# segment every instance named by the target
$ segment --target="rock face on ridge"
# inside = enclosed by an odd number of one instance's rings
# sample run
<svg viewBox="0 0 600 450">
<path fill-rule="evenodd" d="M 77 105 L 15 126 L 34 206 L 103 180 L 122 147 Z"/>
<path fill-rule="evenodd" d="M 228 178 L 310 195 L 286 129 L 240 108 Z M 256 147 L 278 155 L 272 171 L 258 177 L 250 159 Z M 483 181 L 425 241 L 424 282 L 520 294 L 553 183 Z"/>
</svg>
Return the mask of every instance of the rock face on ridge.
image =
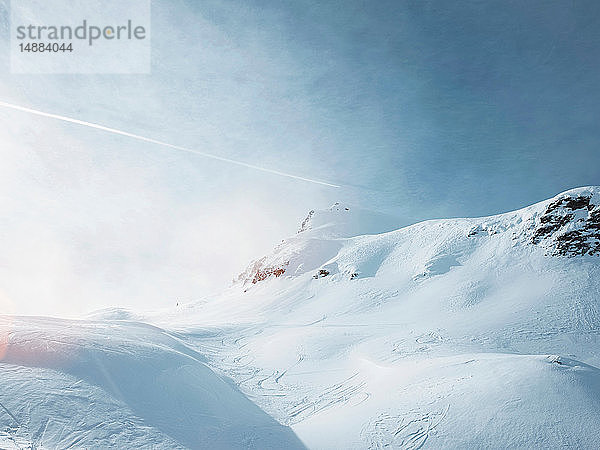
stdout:
<svg viewBox="0 0 600 450">
<path fill-rule="evenodd" d="M 328 208 L 323 210 L 311 210 L 303 220 L 296 234 L 285 240 L 275 247 L 272 255 L 263 257 L 250 263 L 246 269 L 234 280 L 234 284 L 251 285 L 269 279 L 283 276 L 296 275 L 318 269 L 323 261 L 335 256 L 341 247 L 341 242 L 346 239 L 366 234 L 375 234 L 393 230 L 399 228 L 399 218 L 375 212 L 362 210 L 336 202 Z"/>
<path fill-rule="evenodd" d="M 541 244 L 551 249 L 551 254 L 557 256 L 600 255 L 600 199 L 595 188 L 586 193 L 566 193 L 559 196 L 549 203 L 542 215 L 538 219 L 531 240 L 532 244 Z"/>
</svg>

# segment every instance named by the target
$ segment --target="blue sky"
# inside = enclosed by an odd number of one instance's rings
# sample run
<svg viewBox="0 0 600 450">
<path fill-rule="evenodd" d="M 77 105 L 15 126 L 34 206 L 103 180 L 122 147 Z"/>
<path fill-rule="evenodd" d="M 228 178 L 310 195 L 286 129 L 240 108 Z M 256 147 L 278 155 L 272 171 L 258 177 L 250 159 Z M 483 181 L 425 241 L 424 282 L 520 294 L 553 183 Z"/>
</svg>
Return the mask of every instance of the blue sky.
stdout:
<svg viewBox="0 0 600 450">
<path fill-rule="evenodd" d="M 600 8 L 596 2 L 418 2 L 339 2 L 315 9 L 312 3 L 295 3 L 294 11 L 283 9 L 285 35 L 294 36 L 290 52 L 305 60 L 307 75 L 308 82 L 303 92 L 318 112 L 333 119 L 330 147 L 343 168 L 338 175 L 383 192 L 379 206 L 420 219 L 433 216 L 482 215 L 519 207 L 577 185 L 597 183 L 600 172 L 597 125 L 600 36 L 597 26 Z"/>
<path fill-rule="evenodd" d="M 250 258 L 258 257 L 295 229 L 306 211 L 340 201 L 398 216 L 398 226 L 429 218 L 486 215 L 519 208 L 573 187 L 600 183 L 600 164 L 598 114 L 600 99 L 600 7 L 597 2 L 389 1 L 165 1 L 152 2 L 152 75 L 10 75 L 7 54 L 7 1 L 0 2 L 4 34 L 1 60 L 0 99 L 85 120 L 267 167 L 341 184 L 340 190 L 313 185 L 168 150 L 95 131 L 11 111 L 0 111 L 4 179 L 0 203 L 5 212 L 3 255 L 0 288 L 19 311 L 71 314 L 110 304 L 138 307 L 154 307 L 204 296 L 225 285 Z"/>
</svg>

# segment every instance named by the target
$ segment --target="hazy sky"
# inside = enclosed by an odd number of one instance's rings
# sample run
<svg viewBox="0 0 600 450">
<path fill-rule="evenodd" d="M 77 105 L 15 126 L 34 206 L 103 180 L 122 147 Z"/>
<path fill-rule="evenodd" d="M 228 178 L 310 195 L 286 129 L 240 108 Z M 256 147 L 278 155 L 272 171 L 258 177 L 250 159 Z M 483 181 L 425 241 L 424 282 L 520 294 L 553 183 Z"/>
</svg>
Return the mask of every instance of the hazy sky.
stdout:
<svg viewBox="0 0 600 450">
<path fill-rule="evenodd" d="M 435 217 L 488 215 L 525 206 L 572 187 L 600 183 L 599 118 L 600 90 L 600 3 L 592 1 L 410 1 L 153 1 L 152 75 L 10 75 L 8 60 L 8 1 L 0 0 L 2 51 L 0 57 L 0 99 L 89 121 L 188 147 L 342 185 L 335 189 L 279 177 L 27 114 L 0 109 L 0 301 L 16 312 L 75 315 L 106 305 L 149 308 L 200 298 L 225 286 L 251 258 L 259 257 L 295 229 L 306 212 L 338 201 L 399 216 L 398 225 Z"/>
</svg>

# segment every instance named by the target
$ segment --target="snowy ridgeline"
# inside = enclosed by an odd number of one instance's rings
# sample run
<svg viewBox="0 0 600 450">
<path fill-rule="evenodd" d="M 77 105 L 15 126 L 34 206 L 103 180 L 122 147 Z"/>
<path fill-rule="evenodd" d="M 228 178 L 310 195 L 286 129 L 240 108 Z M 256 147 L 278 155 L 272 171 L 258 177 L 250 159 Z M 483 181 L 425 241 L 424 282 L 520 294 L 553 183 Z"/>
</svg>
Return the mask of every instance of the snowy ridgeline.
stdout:
<svg viewBox="0 0 600 450">
<path fill-rule="evenodd" d="M 520 211 L 485 218 L 434 220 L 395 230 L 387 218 L 337 204 L 328 210 L 311 212 L 297 233 L 277 246 L 273 253 L 251 264 L 231 288 L 215 299 L 140 318 L 121 311 L 102 312 L 83 322 L 41 318 L 4 318 L 1 323 L 0 356 L 0 447 L 241 448 L 492 448 L 597 448 L 600 434 L 600 187 L 575 189 Z"/>
</svg>

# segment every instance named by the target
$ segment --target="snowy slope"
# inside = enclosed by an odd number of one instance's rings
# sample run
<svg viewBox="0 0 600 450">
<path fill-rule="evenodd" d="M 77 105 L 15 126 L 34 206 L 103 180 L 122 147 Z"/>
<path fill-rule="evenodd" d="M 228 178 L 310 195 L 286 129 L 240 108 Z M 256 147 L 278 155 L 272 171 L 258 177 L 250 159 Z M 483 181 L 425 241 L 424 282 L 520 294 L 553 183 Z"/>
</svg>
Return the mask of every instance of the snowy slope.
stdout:
<svg viewBox="0 0 600 450">
<path fill-rule="evenodd" d="M 600 371 L 600 293 L 599 236 L 600 187 L 576 189 L 522 210 L 485 218 L 433 220 L 383 234 L 359 235 L 349 224 L 352 210 L 336 204 L 330 211 L 310 213 L 298 233 L 278 245 L 273 253 L 251 264 L 230 290 L 214 301 L 188 307 L 166 319 L 188 337 L 190 345 L 209 347 L 208 360 L 235 380 L 244 392 L 282 423 L 289 424 L 310 448 L 379 448 L 388 445 L 399 448 L 438 447 L 522 447 L 572 446 L 594 448 L 600 439 Z M 344 225 L 336 230 L 336 215 Z"/>
<path fill-rule="evenodd" d="M 485 218 L 432 220 L 396 230 L 381 217 L 336 204 L 328 210 L 311 212 L 295 234 L 278 245 L 272 253 L 250 264 L 229 290 L 208 301 L 146 315 L 118 310 L 102 311 L 81 322 L 46 318 L 3 318 L 0 324 L 0 447 L 171 448 L 367 448 L 598 448 L 600 430 L 600 187 L 574 189 L 522 210 Z"/>
<path fill-rule="evenodd" d="M 290 429 L 281 426 L 240 393 L 231 382 L 216 374 L 206 366 L 204 357 L 188 348 L 161 329 L 149 325 L 124 321 L 68 321 L 45 318 L 4 318 L 0 319 L 3 342 L 0 369 L 0 448 L 271 448 L 303 448 Z"/>
<path fill-rule="evenodd" d="M 309 446 L 315 448 L 337 448 L 342 441 L 344 448 L 419 448 L 424 445 L 433 448 L 554 448 L 567 446 L 573 448 L 595 448 L 598 442 L 600 370 L 572 360 L 558 360 L 554 357 L 529 356 L 488 353 L 406 361 L 387 367 L 363 365 L 360 372 L 368 377 L 363 389 L 370 395 L 362 404 L 357 406 L 351 400 L 344 405 L 327 409 L 298 424 L 295 428 Z"/>
</svg>

